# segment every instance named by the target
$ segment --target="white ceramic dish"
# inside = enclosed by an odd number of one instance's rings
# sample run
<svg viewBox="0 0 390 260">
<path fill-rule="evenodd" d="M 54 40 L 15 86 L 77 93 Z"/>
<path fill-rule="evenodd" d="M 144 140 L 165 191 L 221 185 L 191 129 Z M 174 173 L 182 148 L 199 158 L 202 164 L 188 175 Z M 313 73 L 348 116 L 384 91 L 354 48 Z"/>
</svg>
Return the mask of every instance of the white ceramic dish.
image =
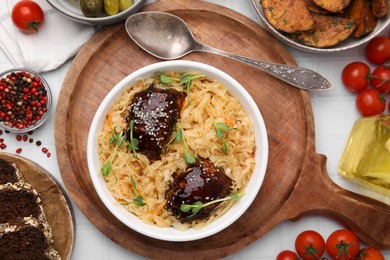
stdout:
<svg viewBox="0 0 390 260">
<path fill-rule="evenodd" d="M 265 16 L 261 5 L 260 0 L 250 0 L 254 10 L 259 17 L 266 28 L 279 39 L 283 42 L 289 45 L 298 49 L 311 52 L 324 53 L 335 52 L 342 51 L 354 48 L 363 44 L 367 42 L 373 38 L 381 33 L 390 23 L 390 13 L 385 17 L 378 19 L 377 26 L 373 32 L 363 37 L 358 39 L 351 37 L 337 45 L 333 47 L 325 48 L 317 48 L 301 44 L 289 38 L 271 26 L 271 25 L 267 20 Z"/>
<path fill-rule="evenodd" d="M 132 14 L 138 11 L 144 4 L 147 0 L 133 0 L 134 2 L 132 6 L 125 10 L 119 13 L 112 16 L 106 15 L 99 17 L 88 17 L 84 16 L 79 6 L 79 0 L 46 0 L 50 5 L 62 14 L 72 20 L 80 23 L 92 25 L 105 25 L 112 24 L 118 22 L 127 18 Z"/>
<path fill-rule="evenodd" d="M 117 84 L 107 95 L 99 107 L 92 121 L 88 137 L 87 152 L 88 165 L 91 179 L 96 190 L 106 207 L 110 210 L 113 215 L 130 228 L 144 235 L 157 239 L 168 241 L 189 241 L 204 238 L 212 235 L 224 229 L 237 220 L 248 208 L 256 197 L 261 186 L 265 175 L 268 157 L 268 142 L 266 128 L 261 114 L 256 104 L 245 88 L 238 83 L 235 79 L 218 69 L 206 64 L 190 61 L 178 60 L 176 61 L 168 61 L 156 63 L 142 68 L 130 74 Z M 98 149 L 97 138 L 98 134 L 101 129 L 107 114 L 113 104 L 121 94 L 125 88 L 134 84 L 138 79 L 150 77 L 159 71 L 178 71 L 182 72 L 195 71 L 207 75 L 210 79 L 214 79 L 224 84 L 231 94 L 238 99 L 251 118 L 254 124 L 256 143 L 256 149 L 255 158 L 256 162 L 255 169 L 245 191 L 245 195 L 226 213 L 216 220 L 200 230 L 191 229 L 184 231 L 177 230 L 173 228 L 162 228 L 146 224 L 117 203 L 107 188 L 104 180 L 100 172 L 101 166 L 98 157 Z"/>
</svg>

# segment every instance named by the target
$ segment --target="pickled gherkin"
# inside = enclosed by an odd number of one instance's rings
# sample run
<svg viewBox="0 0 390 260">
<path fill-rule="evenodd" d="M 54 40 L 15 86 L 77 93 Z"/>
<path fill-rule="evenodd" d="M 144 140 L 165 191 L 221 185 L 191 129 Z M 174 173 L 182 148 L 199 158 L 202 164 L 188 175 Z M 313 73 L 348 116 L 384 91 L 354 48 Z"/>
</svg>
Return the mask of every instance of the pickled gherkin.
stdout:
<svg viewBox="0 0 390 260">
<path fill-rule="evenodd" d="M 83 14 L 88 17 L 96 17 L 101 15 L 104 11 L 104 5 L 103 0 L 80 0 L 80 8 Z"/>
<path fill-rule="evenodd" d="M 130 7 L 133 3 L 133 0 L 119 0 L 119 11 L 123 11 Z"/>
<path fill-rule="evenodd" d="M 104 8 L 107 14 L 111 16 L 117 14 L 119 11 L 119 0 L 104 0 Z"/>
<path fill-rule="evenodd" d="M 343 155 L 339 164 L 338 170 L 340 175 L 349 179 L 355 180 L 369 187 L 386 194 L 390 194 L 390 115 L 379 115 L 360 119 L 356 121 L 351 132 Z"/>
</svg>

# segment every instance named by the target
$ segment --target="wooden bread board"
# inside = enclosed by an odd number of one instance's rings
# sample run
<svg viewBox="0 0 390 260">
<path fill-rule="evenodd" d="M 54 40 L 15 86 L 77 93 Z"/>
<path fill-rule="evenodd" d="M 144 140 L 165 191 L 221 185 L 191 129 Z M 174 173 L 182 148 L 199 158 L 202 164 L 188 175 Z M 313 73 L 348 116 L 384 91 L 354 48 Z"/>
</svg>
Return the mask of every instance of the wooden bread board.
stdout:
<svg viewBox="0 0 390 260">
<path fill-rule="evenodd" d="M 160 61 L 146 53 L 132 42 L 125 31 L 123 22 L 102 29 L 82 48 L 74 60 L 63 84 L 56 111 L 55 132 L 57 155 L 62 177 L 68 192 L 75 203 L 90 221 L 103 233 L 113 241 L 130 251 L 149 258 L 160 259 L 211 259 L 223 257 L 235 253 L 258 239 L 282 221 L 296 219 L 308 213 L 327 215 L 340 221 L 355 232 L 365 243 L 381 248 L 390 248 L 390 207 L 383 203 L 347 191 L 334 184 L 327 175 L 324 156 L 316 154 L 314 142 L 314 121 L 309 96 L 307 92 L 292 87 L 258 70 L 227 58 L 205 53 L 193 53 L 182 58 L 210 64 L 228 73 L 240 82 L 252 96 L 261 110 L 267 128 L 269 141 L 269 158 L 266 176 L 258 196 L 245 214 L 230 227 L 211 237 L 197 241 L 178 243 L 156 240 L 142 235 L 130 229 L 117 220 L 105 207 L 94 190 L 88 171 L 86 155 L 86 146 L 90 123 L 100 103 L 113 86 L 130 73 L 146 65 Z M 179 16 L 188 23 L 197 39 L 201 42 L 242 56 L 279 63 L 297 64 L 285 48 L 269 33 L 264 30 L 256 23 L 243 15 L 221 6 L 200 1 L 184 0 L 179 1 L 163 0 L 144 7 L 143 11 L 165 11 Z"/>
<path fill-rule="evenodd" d="M 73 210 L 70 202 L 57 180 L 41 166 L 30 160 L 17 155 L 1 152 L 0 154 L 0 158 L 9 162 L 14 163 L 22 175 L 25 182 L 30 184 L 39 194 L 42 201 L 42 206 L 44 210 L 45 216 L 51 228 L 53 235 L 53 246 L 59 253 L 62 259 L 70 259 L 72 254 L 75 236 L 75 230 Z"/>
</svg>

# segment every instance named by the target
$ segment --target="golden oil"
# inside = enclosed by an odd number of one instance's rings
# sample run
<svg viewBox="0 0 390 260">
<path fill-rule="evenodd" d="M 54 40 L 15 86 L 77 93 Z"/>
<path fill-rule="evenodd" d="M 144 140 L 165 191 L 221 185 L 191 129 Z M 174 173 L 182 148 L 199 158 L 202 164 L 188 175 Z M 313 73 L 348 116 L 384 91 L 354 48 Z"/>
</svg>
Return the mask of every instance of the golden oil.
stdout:
<svg viewBox="0 0 390 260">
<path fill-rule="evenodd" d="M 356 121 L 352 129 L 338 168 L 339 174 L 344 177 L 353 180 L 355 180 L 369 187 L 386 194 L 390 194 L 390 115 L 380 115 L 376 116 L 363 118 Z"/>
</svg>

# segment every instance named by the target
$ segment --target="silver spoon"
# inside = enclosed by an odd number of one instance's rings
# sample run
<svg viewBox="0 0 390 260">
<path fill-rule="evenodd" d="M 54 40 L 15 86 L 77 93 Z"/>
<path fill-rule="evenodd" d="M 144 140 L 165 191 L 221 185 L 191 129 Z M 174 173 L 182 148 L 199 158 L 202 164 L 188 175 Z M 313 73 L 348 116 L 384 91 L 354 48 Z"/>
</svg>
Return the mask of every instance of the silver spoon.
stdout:
<svg viewBox="0 0 390 260">
<path fill-rule="evenodd" d="M 128 34 L 134 42 L 147 52 L 158 58 L 166 60 L 178 59 L 189 53 L 196 51 L 203 51 L 218 54 L 247 64 L 255 67 L 280 79 L 296 87 L 307 90 L 323 90 L 332 88 L 332 84 L 325 78 L 316 72 L 305 68 L 255 60 L 239 56 L 211 47 L 202 44 L 196 41 L 187 24 L 181 18 L 168 13 L 151 11 L 153 12 L 142 12 L 131 15 L 126 21 L 125 27 Z"/>
</svg>

